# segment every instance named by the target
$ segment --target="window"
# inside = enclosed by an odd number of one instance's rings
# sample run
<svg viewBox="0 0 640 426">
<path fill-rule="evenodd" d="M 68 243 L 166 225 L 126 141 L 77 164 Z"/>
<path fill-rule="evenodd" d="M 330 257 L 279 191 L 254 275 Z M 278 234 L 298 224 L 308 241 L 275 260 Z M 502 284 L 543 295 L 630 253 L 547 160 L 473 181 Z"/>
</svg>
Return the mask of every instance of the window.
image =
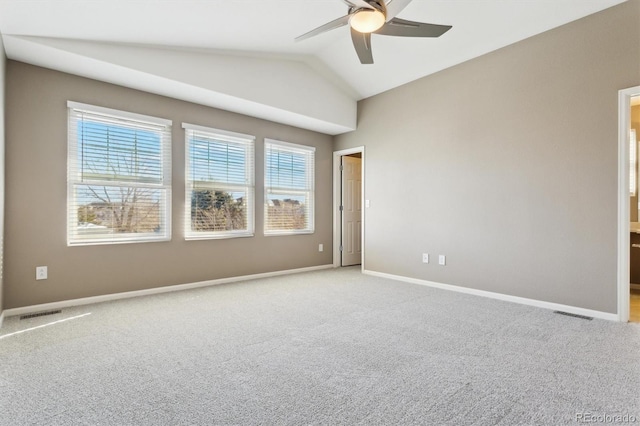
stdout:
<svg viewBox="0 0 640 426">
<path fill-rule="evenodd" d="M 315 148 L 272 140 L 265 139 L 265 235 L 280 235 L 310 233 L 314 233 L 314 166 Z"/>
<path fill-rule="evenodd" d="M 186 209 L 185 238 L 191 239 L 245 237 L 254 235 L 254 141 L 256 137 L 183 123 L 186 133 Z"/>
<path fill-rule="evenodd" d="M 68 102 L 68 245 L 99 244 L 156 241 L 170 240 L 171 158 L 171 121 L 152 117 L 72 102 Z"/>
</svg>

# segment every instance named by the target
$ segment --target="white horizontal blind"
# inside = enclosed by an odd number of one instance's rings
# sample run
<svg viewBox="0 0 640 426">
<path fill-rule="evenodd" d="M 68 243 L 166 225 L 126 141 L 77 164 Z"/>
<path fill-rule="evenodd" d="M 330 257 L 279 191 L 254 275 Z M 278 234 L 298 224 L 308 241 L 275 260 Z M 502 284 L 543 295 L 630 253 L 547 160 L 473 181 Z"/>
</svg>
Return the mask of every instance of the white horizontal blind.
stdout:
<svg viewBox="0 0 640 426">
<path fill-rule="evenodd" d="M 190 239 L 245 237 L 254 235 L 254 145 L 255 137 L 231 132 L 182 123 L 186 133 L 186 209 L 185 238 Z"/>
<path fill-rule="evenodd" d="M 170 240 L 171 158 L 171 121 L 120 111 L 69 102 L 68 115 L 68 244 L 73 245 L 157 241 Z"/>
<path fill-rule="evenodd" d="M 309 233 L 314 233 L 314 204 L 315 148 L 273 140 L 265 139 L 265 204 L 264 208 L 265 222 L 265 235 L 271 235 Z"/>
</svg>

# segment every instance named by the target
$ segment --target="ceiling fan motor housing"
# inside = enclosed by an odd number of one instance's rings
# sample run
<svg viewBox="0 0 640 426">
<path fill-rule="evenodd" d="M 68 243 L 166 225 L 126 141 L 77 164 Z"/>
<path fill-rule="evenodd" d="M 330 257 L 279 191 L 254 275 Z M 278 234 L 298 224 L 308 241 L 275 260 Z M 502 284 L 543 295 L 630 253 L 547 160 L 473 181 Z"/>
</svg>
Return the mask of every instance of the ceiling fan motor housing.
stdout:
<svg viewBox="0 0 640 426">
<path fill-rule="evenodd" d="M 385 19 L 387 15 L 387 13 L 386 6 L 384 1 L 382 0 L 366 0 L 364 1 L 372 7 L 372 8 L 381 12 L 385 15 Z M 360 10 L 366 10 L 368 9 L 364 7 L 360 7 L 354 6 L 353 7 L 349 7 L 349 9 L 348 13 L 351 14 Z"/>
</svg>

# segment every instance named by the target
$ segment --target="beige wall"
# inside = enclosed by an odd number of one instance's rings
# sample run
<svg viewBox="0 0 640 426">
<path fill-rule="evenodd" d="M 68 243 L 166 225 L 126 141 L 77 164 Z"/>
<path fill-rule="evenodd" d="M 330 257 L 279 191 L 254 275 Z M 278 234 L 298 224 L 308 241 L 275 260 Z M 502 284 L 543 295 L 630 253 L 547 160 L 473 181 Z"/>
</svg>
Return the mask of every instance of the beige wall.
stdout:
<svg viewBox="0 0 640 426">
<path fill-rule="evenodd" d="M 332 246 L 332 188 L 331 173 L 332 137 L 317 133 L 66 74 L 13 61 L 7 61 L 7 147 L 5 309 L 57 301 L 229 277 L 329 264 L 333 261 L 330 251 L 318 252 L 318 244 Z M 73 247 L 66 247 L 66 204 L 67 100 L 134 112 L 173 120 L 173 192 L 172 221 L 173 237 L 171 242 Z M 263 203 L 264 137 L 316 147 L 316 232 L 311 235 L 263 237 L 263 209 L 256 208 L 256 236 L 252 238 L 184 242 L 182 226 L 184 195 L 184 137 L 182 121 L 256 136 L 256 206 Z M 35 282 L 35 266 L 48 265 L 49 280 Z"/>
<path fill-rule="evenodd" d="M 335 150 L 364 145 L 366 162 L 365 197 L 372 205 L 366 210 L 365 269 L 607 312 L 616 313 L 617 170 L 618 90 L 640 84 L 640 0 L 628 2 L 360 102 L 358 130 L 336 137 Z M 421 253 L 447 255 L 447 266 L 421 263 Z"/>
</svg>

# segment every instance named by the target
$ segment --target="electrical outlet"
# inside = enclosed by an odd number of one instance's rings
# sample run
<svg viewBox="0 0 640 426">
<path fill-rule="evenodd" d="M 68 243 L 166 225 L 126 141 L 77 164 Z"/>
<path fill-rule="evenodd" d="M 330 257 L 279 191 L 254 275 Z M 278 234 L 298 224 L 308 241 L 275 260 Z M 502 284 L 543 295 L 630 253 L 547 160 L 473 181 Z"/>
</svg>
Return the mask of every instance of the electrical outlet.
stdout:
<svg viewBox="0 0 640 426">
<path fill-rule="evenodd" d="M 423 253 L 422 256 L 422 262 L 425 263 L 429 263 L 429 254 L 427 253 Z"/>
<path fill-rule="evenodd" d="M 37 267 L 36 268 L 36 280 L 46 280 L 48 277 L 48 270 L 47 266 L 39 266 Z"/>
<path fill-rule="evenodd" d="M 321 244 L 323 243 L 319 244 L 318 249 L 319 252 L 323 252 L 323 244 Z"/>
<path fill-rule="evenodd" d="M 439 255 L 439 265 L 443 265 L 442 266 L 446 265 L 446 256 L 444 255 Z"/>
</svg>

